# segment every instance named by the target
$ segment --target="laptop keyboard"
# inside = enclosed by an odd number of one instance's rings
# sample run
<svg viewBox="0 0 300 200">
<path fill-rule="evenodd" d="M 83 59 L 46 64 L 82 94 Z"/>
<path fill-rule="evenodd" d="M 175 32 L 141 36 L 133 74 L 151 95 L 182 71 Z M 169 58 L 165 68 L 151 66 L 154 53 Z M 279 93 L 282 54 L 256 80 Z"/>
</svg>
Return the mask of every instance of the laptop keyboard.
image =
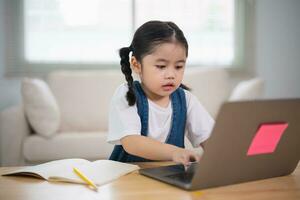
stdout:
<svg viewBox="0 0 300 200">
<path fill-rule="evenodd" d="M 177 173 L 179 174 L 174 174 L 166 176 L 167 177 L 175 180 L 181 182 L 186 183 L 190 183 L 192 180 L 194 173 Z"/>
</svg>

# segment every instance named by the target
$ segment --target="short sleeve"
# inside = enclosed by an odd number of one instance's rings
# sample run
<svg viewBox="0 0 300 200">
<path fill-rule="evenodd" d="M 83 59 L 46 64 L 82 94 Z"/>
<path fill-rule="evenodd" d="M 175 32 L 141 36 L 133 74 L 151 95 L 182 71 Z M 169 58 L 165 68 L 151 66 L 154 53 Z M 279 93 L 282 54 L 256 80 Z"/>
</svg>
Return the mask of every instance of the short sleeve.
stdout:
<svg viewBox="0 0 300 200">
<path fill-rule="evenodd" d="M 187 106 L 187 120 L 186 127 L 188 132 L 187 136 L 190 141 L 194 147 L 198 147 L 201 143 L 208 139 L 210 135 L 214 125 L 214 120 L 202 105 L 197 98 L 197 97 L 188 91 L 184 91 L 186 92 Z"/>
<path fill-rule="evenodd" d="M 127 101 L 126 98 L 126 94 L 128 90 L 128 87 L 124 84 L 122 84 L 116 91 L 112 98 L 110 105 L 109 112 L 109 116 L 108 133 L 107 142 L 118 145 L 121 144 L 120 141 L 122 138 L 128 135 L 141 135 L 140 131 L 141 129 L 140 117 L 139 117 L 136 104 L 132 106 L 129 106 Z"/>
</svg>

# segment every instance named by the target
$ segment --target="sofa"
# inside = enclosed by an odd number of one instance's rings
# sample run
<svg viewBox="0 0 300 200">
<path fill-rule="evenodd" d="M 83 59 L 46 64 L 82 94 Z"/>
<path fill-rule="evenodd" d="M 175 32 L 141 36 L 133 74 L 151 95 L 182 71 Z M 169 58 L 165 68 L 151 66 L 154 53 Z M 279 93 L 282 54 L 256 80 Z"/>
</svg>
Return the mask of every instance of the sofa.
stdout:
<svg viewBox="0 0 300 200">
<path fill-rule="evenodd" d="M 6 109 L 0 113 L 0 160 L 2 166 L 13 166 L 34 164 L 58 159 L 71 158 L 83 158 L 91 160 L 102 159 L 107 159 L 113 149 L 113 145 L 106 143 L 108 120 L 109 102 L 117 86 L 125 81 L 124 77 L 119 70 L 108 69 L 106 70 L 60 70 L 49 73 L 44 81 L 40 80 L 27 79 L 22 81 L 22 87 L 21 91 L 23 100 L 20 104 Z M 225 101 L 238 101 L 247 99 L 258 99 L 263 97 L 263 80 L 256 78 L 249 80 L 242 81 L 233 87 L 230 81 L 228 73 L 225 69 L 217 68 L 193 68 L 186 70 L 185 74 L 184 83 L 189 86 L 210 114 L 215 118 L 220 107 Z M 193 149 L 188 141 L 186 141 L 187 148 Z M 35 90 L 36 85 L 36 81 L 40 81 L 38 87 L 38 91 Z M 42 98 L 42 102 L 38 103 Z"/>
</svg>

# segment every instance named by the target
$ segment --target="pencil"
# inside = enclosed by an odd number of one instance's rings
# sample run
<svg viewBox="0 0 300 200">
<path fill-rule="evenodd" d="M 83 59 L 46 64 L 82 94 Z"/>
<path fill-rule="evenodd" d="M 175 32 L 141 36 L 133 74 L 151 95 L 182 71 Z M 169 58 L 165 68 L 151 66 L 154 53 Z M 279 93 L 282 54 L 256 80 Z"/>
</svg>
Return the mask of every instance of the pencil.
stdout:
<svg viewBox="0 0 300 200">
<path fill-rule="evenodd" d="M 96 185 L 86 176 L 78 169 L 74 167 L 73 170 L 80 178 L 90 186 L 91 186 L 95 189 L 97 190 L 98 189 Z"/>
</svg>

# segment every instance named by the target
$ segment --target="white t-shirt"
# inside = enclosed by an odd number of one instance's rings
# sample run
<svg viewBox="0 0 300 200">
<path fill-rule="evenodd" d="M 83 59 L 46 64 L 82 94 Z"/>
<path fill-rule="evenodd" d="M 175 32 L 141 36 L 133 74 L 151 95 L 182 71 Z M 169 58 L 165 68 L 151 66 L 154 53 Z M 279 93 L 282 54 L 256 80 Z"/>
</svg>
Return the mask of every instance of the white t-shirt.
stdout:
<svg viewBox="0 0 300 200">
<path fill-rule="evenodd" d="M 140 118 L 138 114 L 136 104 L 130 107 L 126 99 L 126 94 L 128 90 L 128 85 L 125 83 L 119 86 L 113 96 L 110 104 L 109 119 L 109 132 L 107 141 L 112 144 L 121 144 L 120 141 L 123 137 L 130 135 L 141 135 L 141 125 Z M 191 92 L 184 90 L 186 98 L 187 108 L 187 115 L 185 133 L 187 133 L 187 137 L 191 142 L 194 147 L 197 147 L 210 136 L 214 124 L 214 120 L 212 118 L 198 100 Z M 172 105 L 171 101 L 166 108 L 158 105 L 148 99 L 149 111 L 148 132 L 148 136 L 161 142 L 165 142 L 170 130 L 172 118 Z"/>
</svg>

